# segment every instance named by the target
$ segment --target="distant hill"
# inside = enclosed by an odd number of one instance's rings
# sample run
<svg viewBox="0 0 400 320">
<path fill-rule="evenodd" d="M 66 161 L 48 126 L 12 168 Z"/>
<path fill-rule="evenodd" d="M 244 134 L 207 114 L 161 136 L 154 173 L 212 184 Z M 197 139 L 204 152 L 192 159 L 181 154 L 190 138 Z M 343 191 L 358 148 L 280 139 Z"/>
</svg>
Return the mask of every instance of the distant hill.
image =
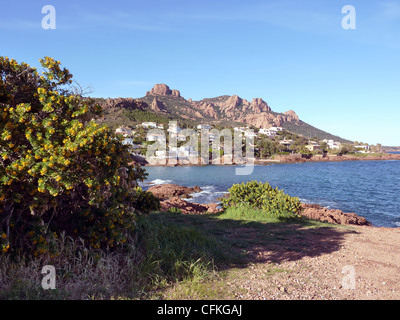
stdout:
<svg viewBox="0 0 400 320">
<path fill-rule="evenodd" d="M 182 124 L 191 125 L 206 123 L 224 126 L 247 125 L 257 128 L 268 128 L 272 126 L 281 126 L 292 132 L 302 135 L 308 138 L 331 139 L 348 144 L 350 141 L 316 128 L 300 120 L 297 114 L 292 110 L 282 113 L 273 112 L 269 105 L 262 98 L 254 98 L 251 102 L 236 95 L 231 96 L 225 95 L 213 98 L 207 98 L 197 101 L 183 98 L 178 90 L 171 90 L 166 84 L 156 84 L 144 97 L 138 98 L 96 99 L 103 107 L 105 116 L 103 120 L 113 127 L 122 124 L 126 125 L 138 123 L 145 121 L 154 121 L 166 123 L 171 120 L 179 120 Z"/>
</svg>

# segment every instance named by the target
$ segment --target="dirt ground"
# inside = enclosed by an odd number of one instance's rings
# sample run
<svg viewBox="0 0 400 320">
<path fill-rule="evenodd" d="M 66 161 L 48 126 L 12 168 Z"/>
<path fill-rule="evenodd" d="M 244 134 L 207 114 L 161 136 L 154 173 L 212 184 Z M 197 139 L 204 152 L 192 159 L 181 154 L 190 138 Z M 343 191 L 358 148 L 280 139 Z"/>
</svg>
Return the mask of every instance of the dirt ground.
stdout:
<svg viewBox="0 0 400 320">
<path fill-rule="evenodd" d="M 236 299 L 264 300 L 309 300 L 313 299 L 322 300 L 400 300 L 400 228 L 396 229 L 361 226 L 353 226 L 342 228 L 323 228 L 313 232 L 293 233 L 273 244 L 248 248 L 249 260 L 253 261 L 245 268 L 233 269 L 229 271 L 225 280 L 229 291 L 233 294 Z"/>
</svg>

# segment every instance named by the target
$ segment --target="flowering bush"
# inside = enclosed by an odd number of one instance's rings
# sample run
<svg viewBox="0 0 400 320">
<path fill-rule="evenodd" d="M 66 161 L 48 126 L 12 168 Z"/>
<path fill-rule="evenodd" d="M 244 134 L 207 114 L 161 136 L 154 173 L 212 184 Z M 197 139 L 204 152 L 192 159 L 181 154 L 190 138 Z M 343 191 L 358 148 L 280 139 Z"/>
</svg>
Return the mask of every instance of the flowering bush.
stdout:
<svg viewBox="0 0 400 320">
<path fill-rule="evenodd" d="M 275 215 L 293 216 L 294 217 L 298 216 L 301 209 L 301 204 L 298 198 L 289 196 L 277 188 L 272 188 L 267 182 L 263 183 L 255 181 L 248 182 L 234 185 L 229 189 L 229 197 L 222 200 L 222 205 L 226 208 L 233 205 L 244 204 L 255 208 L 262 209 L 265 213 Z"/>
<path fill-rule="evenodd" d="M 93 119 L 101 115 L 102 109 L 91 100 L 73 92 L 71 87 L 72 76 L 66 68 L 62 69 L 60 62 L 48 57 L 40 60 L 43 70 L 41 74 L 34 68 L 6 57 L 0 57 L 0 244 L 2 252 L 19 249 L 28 250 L 37 254 L 47 253 L 56 254 L 53 244 L 59 233 L 65 231 L 68 235 L 81 237 L 97 248 L 107 246 L 111 247 L 124 243 L 135 224 L 134 214 L 146 211 L 141 202 L 140 211 L 135 209 L 138 198 L 137 181 L 143 180 L 146 175 L 140 166 L 131 164 L 132 160 L 127 149 L 107 126 L 97 124 Z"/>
</svg>

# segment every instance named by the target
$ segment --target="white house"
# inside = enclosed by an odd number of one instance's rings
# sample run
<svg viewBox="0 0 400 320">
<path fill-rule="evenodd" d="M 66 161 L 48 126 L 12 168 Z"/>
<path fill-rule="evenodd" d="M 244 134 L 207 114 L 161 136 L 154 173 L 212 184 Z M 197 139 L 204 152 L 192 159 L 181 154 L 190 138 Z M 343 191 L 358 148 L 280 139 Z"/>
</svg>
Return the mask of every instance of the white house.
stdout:
<svg viewBox="0 0 400 320">
<path fill-rule="evenodd" d="M 269 137 L 275 137 L 277 136 L 277 132 L 282 132 L 285 130 L 281 127 L 271 127 L 267 129 L 266 128 L 262 128 L 259 130 L 259 134 L 263 134 Z"/>
<path fill-rule="evenodd" d="M 186 141 L 186 136 L 184 134 L 178 133 L 171 133 L 171 137 L 176 137 L 176 141 Z"/>
<path fill-rule="evenodd" d="M 166 140 L 166 138 L 164 134 L 156 133 L 148 133 L 146 137 L 147 141 L 159 141 L 161 142 Z"/>
<path fill-rule="evenodd" d="M 356 145 L 354 146 L 357 150 L 358 149 L 370 150 L 370 149 L 369 145 Z"/>
<path fill-rule="evenodd" d="M 182 130 L 178 125 L 170 125 L 167 131 L 171 133 L 179 134 Z"/>
<path fill-rule="evenodd" d="M 240 132 L 244 132 L 250 128 L 248 127 L 234 127 L 234 129 L 233 127 L 234 131 Z"/>
<path fill-rule="evenodd" d="M 280 144 L 286 147 L 290 147 L 293 143 L 293 140 L 283 140 L 279 142 Z"/>
<path fill-rule="evenodd" d="M 192 147 L 184 146 L 180 146 L 182 147 L 170 147 L 169 150 L 169 157 L 172 158 L 177 158 L 177 157 L 181 158 L 194 157 L 198 157 L 198 152 Z"/>
<path fill-rule="evenodd" d="M 122 126 L 118 128 L 115 131 L 116 134 L 121 134 L 125 137 L 132 136 L 135 132 L 131 129 L 130 128 L 125 126 Z"/>
<path fill-rule="evenodd" d="M 276 137 L 277 133 L 277 131 L 264 128 L 262 128 L 259 130 L 259 134 L 263 134 L 269 137 Z"/>
<path fill-rule="evenodd" d="M 319 142 L 313 141 L 309 141 L 307 145 L 305 146 L 308 150 L 313 151 L 322 149 L 321 148 L 321 146 L 317 143 Z"/>
<path fill-rule="evenodd" d="M 277 132 L 281 132 L 286 130 L 285 129 L 281 127 L 277 127 L 273 126 L 269 128 L 269 130 Z"/>
<path fill-rule="evenodd" d="M 197 126 L 197 129 L 202 130 L 208 130 L 212 129 L 212 126 L 207 124 L 201 124 Z"/>
<path fill-rule="evenodd" d="M 370 150 L 370 146 L 368 145 L 357 145 L 353 146 L 355 147 L 358 153 L 368 153 L 372 152 Z"/>
<path fill-rule="evenodd" d="M 331 149 L 340 149 L 341 147 L 341 143 L 339 142 L 337 142 L 331 139 L 327 140 L 329 139 L 324 139 L 323 142 L 327 143 L 328 147 Z"/>
<path fill-rule="evenodd" d="M 155 157 L 158 159 L 165 159 L 166 157 L 166 150 L 156 150 L 155 153 Z"/>
<path fill-rule="evenodd" d="M 134 144 L 133 139 L 134 138 L 124 138 L 126 139 L 122 140 L 122 144 L 131 146 L 134 149 L 139 149 L 142 147 L 139 145 Z"/>
<path fill-rule="evenodd" d="M 253 138 L 257 136 L 257 135 L 254 131 L 250 130 L 246 130 L 244 133 L 244 136 L 247 137 Z"/>
<path fill-rule="evenodd" d="M 157 123 L 153 122 L 142 122 L 142 127 L 147 128 L 147 129 L 150 128 L 157 128 Z"/>
</svg>

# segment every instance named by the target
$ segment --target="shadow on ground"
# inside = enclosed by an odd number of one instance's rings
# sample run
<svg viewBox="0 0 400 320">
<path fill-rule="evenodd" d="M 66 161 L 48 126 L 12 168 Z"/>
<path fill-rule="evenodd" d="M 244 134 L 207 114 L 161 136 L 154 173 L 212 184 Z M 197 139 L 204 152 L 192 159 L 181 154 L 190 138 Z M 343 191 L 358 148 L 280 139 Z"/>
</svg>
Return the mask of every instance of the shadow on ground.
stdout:
<svg viewBox="0 0 400 320">
<path fill-rule="evenodd" d="M 355 233 L 354 228 L 318 223 L 304 219 L 292 221 L 293 220 L 273 223 L 251 222 L 240 220 L 220 219 L 215 215 L 204 215 L 200 216 L 190 215 L 156 214 L 163 223 L 170 223 L 183 228 L 193 228 L 214 241 L 217 250 L 213 250 L 212 258 L 220 270 L 233 267 L 245 267 L 249 264 L 270 262 L 275 263 L 300 260 L 304 257 L 315 257 L 337 251 L 341 246 L 345 236 L 350 233 Z"/>
</svg>

